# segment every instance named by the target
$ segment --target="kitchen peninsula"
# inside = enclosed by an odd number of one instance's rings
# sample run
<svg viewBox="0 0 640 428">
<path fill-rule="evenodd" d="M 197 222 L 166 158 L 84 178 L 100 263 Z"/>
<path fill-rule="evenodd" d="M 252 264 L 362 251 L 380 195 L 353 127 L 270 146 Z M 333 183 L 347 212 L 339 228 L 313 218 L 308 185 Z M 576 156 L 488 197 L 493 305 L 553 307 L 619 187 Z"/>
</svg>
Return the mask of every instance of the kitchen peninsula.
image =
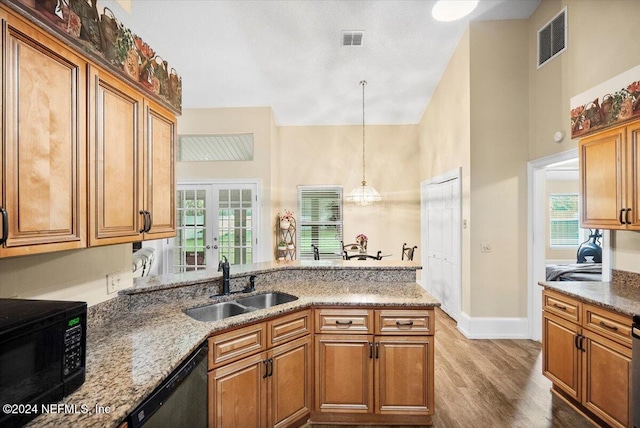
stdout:
<svg viewBox="0 0 640 428">
<path fill-rule="evenodd" d="M 212 384 L 219 370 L 279 349 L 263 343 L 223 365 L 215 360 L 216 338 L 224 338 L 236 331 L 241 332 L 247 327 L 261 327 L 258 339 L 276 343 L 278 320 L 294 320 L 283 329 L 293 342 L 306 341 L 307 388 L 302 409 L 298 409 L 294 419 L 284 419 L 277 426 L 296 426 L 307 421 L 369 421 L 383 423 L 391 418 L 417 424 L 430 423 L 433 410 L 434 307 L 440 304 L 416 283 L 415 275 L 420 266 L 412 262 L 309 261 L 284 263 L 270 262 L 231 267 L 231 295 L 209 298 L 222 290 L 222 274 L 211 270 L 143 278 L 111 300 L 89 308 L 87 346 L 87 377 L 83 386 L 62 401 L 70 405 L 107 408 L 109 412 L 47 414 L 39 416 L 28 426 L 47 427 L 66 425 L 89 427 L 117 427 L 186 357 L 203 343 L 209 340 L 209 426 L 221 425 L 220 419 L 213 419 Z M 295 301 L 210 322 L 197 321 L 184 313 L 185 309 L 272 291 L 287 293 L 299 298 Z M 344 406 L 330 402 L 335 396 L 350 397 L 353 392 L 334 389 L 323 382 L 324 376 L 335 376 L 331 366 L 321 366 L 324 360 L 346 355 L 340 343 L 348 343 L 348 349 L 362 354 L 363 358 L 343 362 L 352 370 L 359 365 L 363 378 L 363 403 Z M 383 381 L 386 388 L 374 388 L 373 375 L 379 384 L 386 368 L 401 356 L 410 359 L 402 364 L 417 371 Z M 403 388 L 412 394 L 411 399 L 401 406 L 383 401 L 395 382 L 401 382 Z M 244 289 L 255 274 L 255 292 L 232 294 Z"/>
</svg>

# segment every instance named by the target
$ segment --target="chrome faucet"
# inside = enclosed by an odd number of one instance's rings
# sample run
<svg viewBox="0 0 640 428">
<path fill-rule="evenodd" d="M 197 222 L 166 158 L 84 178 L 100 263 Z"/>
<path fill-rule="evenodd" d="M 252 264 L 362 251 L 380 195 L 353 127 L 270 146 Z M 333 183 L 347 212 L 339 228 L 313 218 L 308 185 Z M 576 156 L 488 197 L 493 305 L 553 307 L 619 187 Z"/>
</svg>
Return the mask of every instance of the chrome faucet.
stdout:
<svg viewBox="0 0 640 428">
<path fill-rule="evenodd" d="M 223 271 L 223 295 L 227 295 L 230 294 L 230 266 L 227 257 L 223 255 L 222 257 L 224 260 L 219 261 L 218 272 Z"/>
</svg>

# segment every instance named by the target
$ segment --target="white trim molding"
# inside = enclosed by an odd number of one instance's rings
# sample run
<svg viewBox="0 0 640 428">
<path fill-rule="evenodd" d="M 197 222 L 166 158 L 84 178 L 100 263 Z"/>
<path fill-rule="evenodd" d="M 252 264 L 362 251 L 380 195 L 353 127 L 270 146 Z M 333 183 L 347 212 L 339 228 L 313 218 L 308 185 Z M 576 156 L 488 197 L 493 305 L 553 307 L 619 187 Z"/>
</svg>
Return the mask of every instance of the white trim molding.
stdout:
<svg viewBox="0 0 640 428">
<path fill-rule="evenodd" d="M 529 329 L 529 323 L 527 318 L 495 317 L 471 317 L 464 312 L 461 312 L 458 322 L 458 330 L 468 339 L 526 339 L 530 338 Z"/>
</svg>

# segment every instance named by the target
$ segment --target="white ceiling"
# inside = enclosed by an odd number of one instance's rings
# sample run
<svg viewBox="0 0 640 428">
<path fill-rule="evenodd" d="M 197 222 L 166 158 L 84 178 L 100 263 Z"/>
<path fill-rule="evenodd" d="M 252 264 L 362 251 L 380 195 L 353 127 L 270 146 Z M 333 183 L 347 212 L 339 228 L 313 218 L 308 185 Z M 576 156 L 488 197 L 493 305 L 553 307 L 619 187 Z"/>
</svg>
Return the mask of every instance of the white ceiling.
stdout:
<svg viewBox="0 0 640 428">
<path fill-rule="evenodd" d="M 114 2 L 105 0 L 100 2 L 109 6 L 121 20 L 161 55 L 183 77 L 183 108 L 271 106 L 278 125 L 321 125 L 360 124 L 362 120 L 360 80 L 366 80 L 366 124 L 403 124 L 418 123 L 469 20 L 516 19 L 528 18 L 541 0 L 482 0 L 471 16 L 455 22 L 437 22 L 430 16 L 434 0 L 367 1 L 363 0 L 321 1 L 275 1 L 135 0 L 130 2 L 131 16 Z M 363 47 L 341 47 L 341 30 L 364 30 Z"/>
</svg>

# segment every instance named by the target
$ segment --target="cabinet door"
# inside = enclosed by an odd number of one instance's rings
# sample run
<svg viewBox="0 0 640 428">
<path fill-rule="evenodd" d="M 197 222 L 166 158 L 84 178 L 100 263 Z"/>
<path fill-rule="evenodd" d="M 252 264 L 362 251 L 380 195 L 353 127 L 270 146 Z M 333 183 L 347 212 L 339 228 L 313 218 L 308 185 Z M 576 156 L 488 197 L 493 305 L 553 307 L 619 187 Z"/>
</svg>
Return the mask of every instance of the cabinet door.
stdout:
<svg viewBox="0 0 640 428">
<path fill-rule="evenodd" d="M 623 158 L 626 137 L 625 128 L 620 127 L 580 140 L 579 149 L 581 184 L 581 226 L 588 228 L 624 229 L 625 225 L 621 221 L 621 217 L 624 221 L 624 183 L 624 167 Z"/>
<path fill-rule="evenodd" d="M 208 415 L 210 428 L 221 428 L 254 427 L 259 428 L 268 426 L 266 401 L 267 387 L 266 375 L 267 375 L 266 353 L 261 353 L 211 371 L 208 375 L 209 405 Z"/>
<path fill-rule="evenodd" d="M 175 236 L 176 226 L 176 204 L 175 151 L 176 137 L 175 120 L 173 115 L 153 102 L 145 100 L 144 113 L 145 130 L 144 141 L 145 168 L 144 173 L 145 187 L 144 206 L 151 216 L 152 224 L 150 229 L 145 235 L 145 239 L 157 239 Z"/>
<path fill-rule="evenodd" d="M 86 198 L 85 157 L 86 137 L 85 118 L 86 62 L 62 45 L 14 17 L 5 22 L 3 40 L 4 73 L 5 83 L 3 94 L 4 126 L 2 140 L 4 147 L 2 186 L 5 192 L 1 197 L 0 204 L 7 212 L 8 239 L 0 251 L 0 256 L 9 256 L 86 247 Z"/>
<path fill-rule="evenodd" d="M 143 201 L 142 184 L 142 130 L 141 126 L 142 98 L 138 93 L 109 75 L 92 66 L 90 70 L 90 80 L 89 101 L 91 110 L 89 116 L 89 246 L 139 241 L 142 240 L 143 217 L 140 213 Z"/>
<path fill-rule="evenodd" d="M 433 386 L 434 356 L 433 337 L 375 337 L 375 383 L 376 387 L 375 402 L 376 413 L 385 414 L 430 415 L 434 414 L 434 395 Z"/>
<path fill-rule="evenodd" d="M 627 127 L 627 196 L 626 201 L 627 209 L 630 209 L 628 219 L 631 224 L 627 226 L 629 229 L 640 230 L 640 121 L 639 121 Z"/>
<path fill-rule="evenodd" d="M 270 353 L 270 381 L 268 405 L 270 413 L 270 422 L 269 426 L 278 428 L 289 426 L 293 423 L 299 421 L 310 413 L 312 388 L 311 338 L 308 336 L 274 348 Z"/>
<path fill-rule="evenodd" d="M 543 374 L 553 382 L 555 386 L 561 389 L 576 400 L 580 401 L 581 385 L 581 377 L 580 366 L 581 352 L 576 345 L 577 336 L 580 332 L 580 327 L 577 325 L 544 311 L 543 316 L 543 338 L 542 342 L 543 354 Z"/>
<path fill-rule="evenodd" d="M 632 374 L 631 359 L 632 353 L 631 349 L 604 338 L 588 330 L 583 331 L 586 338 L 584 345 L 586 351 L 583 362 L 583 382 L 582 401 L 584 406 L 613 427 L 624 427 L 631 426 L 631 396 Z"/>
<path fill-rule="evenodd" d="M 320 334 L 315 336 L 315 412 L 353 413 L 373 413 L 373 335 L 324 335 Z"/>
</svg>

